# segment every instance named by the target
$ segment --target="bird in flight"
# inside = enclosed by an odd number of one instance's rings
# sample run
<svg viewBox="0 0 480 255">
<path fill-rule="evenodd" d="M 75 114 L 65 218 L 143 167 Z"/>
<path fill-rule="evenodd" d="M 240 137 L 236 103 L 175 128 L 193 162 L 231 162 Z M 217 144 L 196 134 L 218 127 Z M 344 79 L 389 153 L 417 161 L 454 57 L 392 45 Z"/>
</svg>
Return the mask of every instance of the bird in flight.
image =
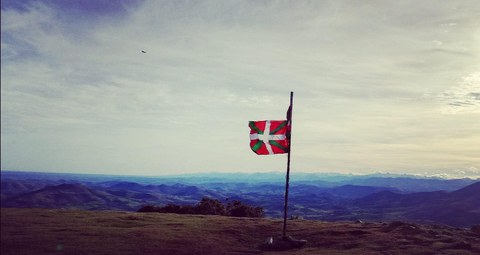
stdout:
<svg viewBox="0 0 480 255">
<path fill-rule="evenodd" d="M 143 50 L 140 52 L 145 53 L 147 52 Z"/>
</svg>

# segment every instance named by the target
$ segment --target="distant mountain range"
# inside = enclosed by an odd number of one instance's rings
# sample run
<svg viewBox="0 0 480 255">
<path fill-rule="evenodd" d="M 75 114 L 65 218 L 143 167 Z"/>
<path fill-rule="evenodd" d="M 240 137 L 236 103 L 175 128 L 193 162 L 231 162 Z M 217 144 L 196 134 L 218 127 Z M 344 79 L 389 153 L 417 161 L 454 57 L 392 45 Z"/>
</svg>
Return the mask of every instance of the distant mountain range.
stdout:
<svg viewBox="0 0 480 255">
<path fill-rule="evenodd" d="M 442 223 L 455 226 L 467 226 L 471 224 L 480 224 L 480 181 L 458 190 L 451 192 L 438 191 L 432 192 L 423 192 L 407 194 L 399 194 L 387 191 L 372 194 L 354 201 L 353 204 L 364 211 L 368 212 L 369 215 L 363 215 L 363 219 L 375 219 L 382 218 L 388 220 L 395 220 L 401 217 L 407 220 L 434 223 Z"/>
<path fill-rule="evenodd" d="M 1 188 L 1 207 L 71 208 L 93 210 L 118 210 L 135 211 L 144 205 L 189 204 L 197 204 L 204 196 L 224 201 L 238 200 L 256 206 L 263 206 L 268 217 L 283 217 L 283 208 L 284 180 L 279 179 L 280 174 L 275 173 L 256 175 L 226 174 L 210 177 L 206 175 L 167 177 L 126 177 L 122 176 L 50 174 L 2 171 Z M 299 174 L 296 179 L 292 178 L 289 199 L 289 215 L 328 221 L 350 220 L 375 221 L 386 221 L 401 220 L 426 223 L 436 223 L 465 227 L 480 223 L 480 180 L 462 179 L 451 180 L 408 176 L 343 176 Z"/>
</svg>

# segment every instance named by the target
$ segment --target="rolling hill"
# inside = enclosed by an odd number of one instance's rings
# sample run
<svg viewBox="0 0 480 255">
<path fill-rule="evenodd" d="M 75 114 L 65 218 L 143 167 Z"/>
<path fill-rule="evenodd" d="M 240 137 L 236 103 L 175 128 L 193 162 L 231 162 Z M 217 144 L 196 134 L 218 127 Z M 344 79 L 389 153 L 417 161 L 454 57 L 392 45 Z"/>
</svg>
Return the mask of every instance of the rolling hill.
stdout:
<svg viewBox="0 0 480 255">
<path fill-rule="evenodd" d="M 92 189 L 80 184 L 59 184 L 61 185 L 50 186 L 34 191 L 15 196 L 2 200 L 2 206 L 7 207 L 16 207 L 20 208 L 24 207 L 47 208 L 70 208 L 96 210 L 126 210 L 131 208 L 127 206 L 129 201 L 102 191 Z"/>
<path fill-rule="evenodd" d="M 444 192 L 440 191 L 434 192 L 423 192 L 407 194 L 401 194 L 385 191 L 369 195 L 355 201 L 354 204 L 363 210 L 368 212 L 368 215 L 363 215 L 363 219 L 374 219 L 393 220 L 398 219 L 429 223 L 440 223 L 454 226 L 467 227 L 476 224 L 480 224 L 480 182 L 478 182 L 453 192 Z"/>
</svg>

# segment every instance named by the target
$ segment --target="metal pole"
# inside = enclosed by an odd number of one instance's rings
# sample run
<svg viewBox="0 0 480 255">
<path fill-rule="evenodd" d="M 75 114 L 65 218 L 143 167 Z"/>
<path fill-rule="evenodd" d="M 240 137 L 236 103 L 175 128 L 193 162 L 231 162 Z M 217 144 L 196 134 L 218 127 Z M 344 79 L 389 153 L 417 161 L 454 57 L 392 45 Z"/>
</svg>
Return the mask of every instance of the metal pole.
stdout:
<svg viewBox="0 0 480 255">
<path fill-rule="evenodd" d="M 289 183 L 290 165 L 291 145 L 291 141 L 292 125 L 293 105 L 293 92 L 291 92 L 290 95 L 290 104 L 287 116 L 289 122 L 290 128 L 289 133 L 290 131 L 289 137 L 290 135 L 289 140 L 287 162 L 286 184 L 285 189 L 285 194 L 284 213 L 283 234 L 283 238 L 286 238 L 286 233 L 287 217 L 288 203 Z"/>
</svg>

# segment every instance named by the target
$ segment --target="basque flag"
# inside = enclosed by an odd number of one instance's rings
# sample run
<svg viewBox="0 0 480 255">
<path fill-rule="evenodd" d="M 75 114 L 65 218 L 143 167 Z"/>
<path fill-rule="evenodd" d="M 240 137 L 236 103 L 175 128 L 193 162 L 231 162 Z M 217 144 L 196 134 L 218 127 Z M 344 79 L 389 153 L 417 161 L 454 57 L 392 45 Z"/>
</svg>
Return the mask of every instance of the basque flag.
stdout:
<svg viewBox="0 0 480 255">
<path fill-rule="evenodd" d="M 289 152 L 289 120 L 266 120 L 262 121 L 249 121 L 250 133 L 250 147 L 255 153 L 259 155 L 264 155 L 283 154 Z"/>
</svg>

